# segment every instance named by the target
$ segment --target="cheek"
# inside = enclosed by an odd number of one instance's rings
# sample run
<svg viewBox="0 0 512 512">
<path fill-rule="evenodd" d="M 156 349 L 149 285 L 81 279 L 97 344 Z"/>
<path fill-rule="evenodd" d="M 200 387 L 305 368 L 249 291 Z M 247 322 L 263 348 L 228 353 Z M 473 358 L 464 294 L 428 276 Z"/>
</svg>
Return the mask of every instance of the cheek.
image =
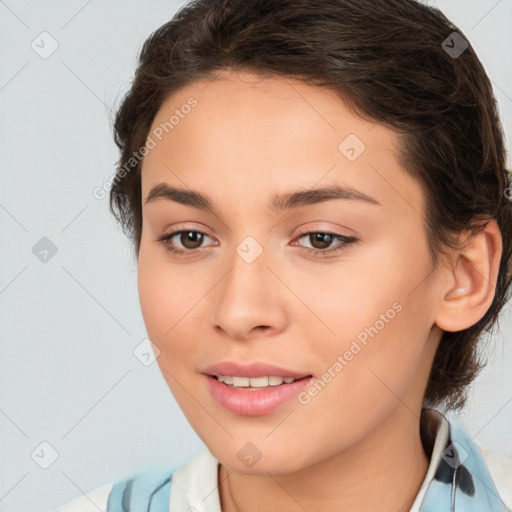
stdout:
<svg viewBox="0 0 512 512">
<path fill-rule="evenodd" d="M 201 354 L 201 340 L 205 339 L 198 327 L 201 323 L 197 318 L 197 307 L 204 290 L 192 282 L 189 273 L 175 268 L 170 264 L 165 255 L 145 252 L 142 247 L 139 256 L 137 280 L 141 310 L 148 335 L 152 342 L 159 348 L 160 352 L 157 362 L 162 375 L 175 399 L 191 424 L 197 430 L 201 411 L 197 409 L 197 402 L 190 396 L 197 396 L 202 402 L 205 398 L 201 394 L 200 377 L 197 373 L 197 354 Z"/>
<path fill-rule="evenodd" d="M 330 387 L 333 401 L 344 409 L 355 410 L 359 407 L 369 406 L 385 398 L 395 400 L 390 389 L 402 396 L 408 386 L 415 378 L 415 372 L 427 371 L 429 362 L 424 356 L 425 346 L 431 326 L 429 295 L 425 278 L 429 271 L 428 255 L 420 242 L 408 251 L 403 251 L 399 240 L 388 240 L 372 247 L 371 252 L 358 251 L 357 258 L 347 258 L 336 272 L 326 267 L 325 274 L 302 274 L 300 293 L 309 307 L 322 321 L 321 325 L 317 319 L 312 320 L 314 326 L 307 335 L 309 339 L 318 341 L 314 346 L 315 353 L 323 364 L 322 372 L 331 369 L 337 383 Z M 324 284 L 319 289 L 318 282 Z M 340 395 L 334 392 L 336 387 Z"/>
<path fill-rule="evenodd" d="M 198 355 L 203 354 L 205 341 L 212 335 L 207 332 L 208 326 L 205 320 L 207 301 L 205 296 L 215 283 L 216 274 L 212 277 L 211 272 L 207 275 L 203 272 L 199 272 L 184 264 L 171 263 L 166 253 L 162 250 L 148 249 L 142 242 L 139 254 L 137 275 L 138 291 L 141 310 L 148 336 L 160 351 L 157 362 L 172 392 L 182 407 L 187 407 L 186 403 L 188 395 L 178 383 L 183 382 L 191 383 L 191 378 L 196 379 Z"/>
<path fill-rule="evenodd" d="M 315 356 L 321 351 L 322 366 L 316 380 L 303 396 L 299 410 L 311 425 L 311 443 L 328 446 L 336 438 L 340 444 L 352 444 L 377 425 L 393 410 L 406 404 L 411 407 L 420 400 L 429 370 L 431 360 L 425 349 L 426 335 L 418 332 L 418 319 L 410 315 L 414 308 L 404 301 L 401 310 L 397 309 L 388 315 L 388 323 L 372 322 L 361 329 L 354 327 L 339 335 L 335 340 L 321 346 L 320 351 L 315 348 Z M 338 429 L 326 430 L 325 425 L 342 425 L 343 435 Z M 357 337 L 358 332 L 365 337 Z"/>
<path fill-rule="evenodd" d="M 170 263 L 162 249 L 146 249 L 142 243 L 138 262 L 137 277 L 138 291 L 141 310 L 146 326 L 149 335 L 157 339 L 172 339 L 175 331 L 179 330 L 180 326 L 190 313 L 193 306 L 204 292 L 198 283 L 194 281 L 193 273 L 185 272 L 180 268 Z"/>
<path fill-rule="evenodd" d="M 320 337 L 330 347 L 342 348 L 352 340 L 358 338 L 363 342 L 378 330 L 378 338 L 385 338 L 385 333 L 393 330 L 392 326 L 403 322 L 412 315 L 415 323 L 421 316 L 421 311 L 426 300 L 422 293 L 411 293 L 428 273 L 428 261 L 424 246 L 419 242 L 404 252 L 403 241 L 397 237 L 387 236 L 378 241 L 349 251 L 337 262 L 330 264 L 324 263 L 315 265 L 308 263 L 299 267 L 288 266 L 282 270 L 283 278 L 307 307 L 307 310 L 297 301 L 296 313 L 306 313 L 312 330 L 310 334 L 314 339 Z M 306 327 L 306 321 L 296 318 L 302 329 Z"/>
</svg>

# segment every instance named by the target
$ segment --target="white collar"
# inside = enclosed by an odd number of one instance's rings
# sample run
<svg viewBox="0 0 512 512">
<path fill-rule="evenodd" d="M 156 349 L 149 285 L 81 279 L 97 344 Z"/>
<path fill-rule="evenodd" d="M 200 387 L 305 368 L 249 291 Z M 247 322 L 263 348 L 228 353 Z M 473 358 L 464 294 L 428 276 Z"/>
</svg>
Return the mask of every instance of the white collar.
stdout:
<svg viewBox="0 0 512 512">
<path fill-rule="evenodd" d="M 169 511 L 214 512 L 221 512 L 218 487 L 218 474 L 219 462 L 211 453 L 207 447 L 205 447 L 190 460 L 182 466 L 173 474 L 169 502 Z"/>
</svg>

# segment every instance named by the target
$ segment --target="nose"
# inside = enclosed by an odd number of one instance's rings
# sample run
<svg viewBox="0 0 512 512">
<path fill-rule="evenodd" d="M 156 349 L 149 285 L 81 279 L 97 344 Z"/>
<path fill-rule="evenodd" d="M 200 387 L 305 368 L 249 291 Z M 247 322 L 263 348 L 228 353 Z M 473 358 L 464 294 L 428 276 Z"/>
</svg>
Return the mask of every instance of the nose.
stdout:
<svg viewBox="0 0 512 512">
<path fill-rule="evenodd" d="M 275 335 L 285 329 L 287 321 L 287 314 L 285 288 L 281 281 L 276 277 L 277 271 L 268 267 L 272 265 L 264 251 L 255 261 L 249 263 L 235 253 L 231 259 L 232 267 L 219 283 L 216 288 L 216 293 L 213 297 L 214 303 L 214 326 L 223 336 L 239 341 Z"/>
</svg>

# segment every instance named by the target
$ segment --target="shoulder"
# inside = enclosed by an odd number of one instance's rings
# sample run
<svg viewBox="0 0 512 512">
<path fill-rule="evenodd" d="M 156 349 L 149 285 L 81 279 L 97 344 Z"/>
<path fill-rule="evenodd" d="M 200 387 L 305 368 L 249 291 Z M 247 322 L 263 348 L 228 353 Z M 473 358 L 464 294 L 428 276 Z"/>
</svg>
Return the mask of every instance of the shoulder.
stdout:
<svg viewBox="0 0 512 512">
<path fill-rule="evenodd" d="M 129 478 L 100 486 L 78 497 L 58 508 L 55 512 L 115 512 L 122 511 L 139 512 L 156 511 L 163 512 L 168 510 L 172 476 L 175 470 L 151 469 L 136 474 Z"/>
<path fill-rule="evenodd" d="M 512 510 L 512 458 L 494 453 L 483 448 L 479 447 L 481 453 L 498 492 L 502 500 L 508 508 Z"/>
</svg>

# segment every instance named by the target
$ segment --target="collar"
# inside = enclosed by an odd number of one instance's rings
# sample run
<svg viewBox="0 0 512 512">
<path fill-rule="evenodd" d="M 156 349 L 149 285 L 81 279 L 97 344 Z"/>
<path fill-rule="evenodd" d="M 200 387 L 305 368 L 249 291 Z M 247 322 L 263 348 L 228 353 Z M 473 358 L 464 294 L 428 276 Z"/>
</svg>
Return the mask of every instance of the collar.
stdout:
<svg viewBox="0 0 512 512">
<path fill-rule="evenodd" d="M 427 452 L 431 454 L 429 466 L 421 487 L 409 512 L 509 512 L 500 498 L 480 451 L 478 447 L 464 430 L 454 423 L 450 423 L 438 410 L 423 409 L 420 423 L 423 444 Z M 174 473 L 169 501 L 169 510 L 194 510 L 194 512 L 221 512 L 218 488 L 218 475 L 219 463 L 206 446 L 188 462 L 182 466 Z"/>
<path fill-rule="evenodd" d="M 474 512 L 509 512 L 500 497 L 479 448 L 461 426 L 453 422 L 449 422 L 443 414 L 433 409 L 423 409 L 421 418 L 422 430 L 422 439 L 428 452 L 433 438 L 433 444 L 430 463 L 423 483 L 410 512 L 464 512 L 470 510 Z"/>
</svg>

